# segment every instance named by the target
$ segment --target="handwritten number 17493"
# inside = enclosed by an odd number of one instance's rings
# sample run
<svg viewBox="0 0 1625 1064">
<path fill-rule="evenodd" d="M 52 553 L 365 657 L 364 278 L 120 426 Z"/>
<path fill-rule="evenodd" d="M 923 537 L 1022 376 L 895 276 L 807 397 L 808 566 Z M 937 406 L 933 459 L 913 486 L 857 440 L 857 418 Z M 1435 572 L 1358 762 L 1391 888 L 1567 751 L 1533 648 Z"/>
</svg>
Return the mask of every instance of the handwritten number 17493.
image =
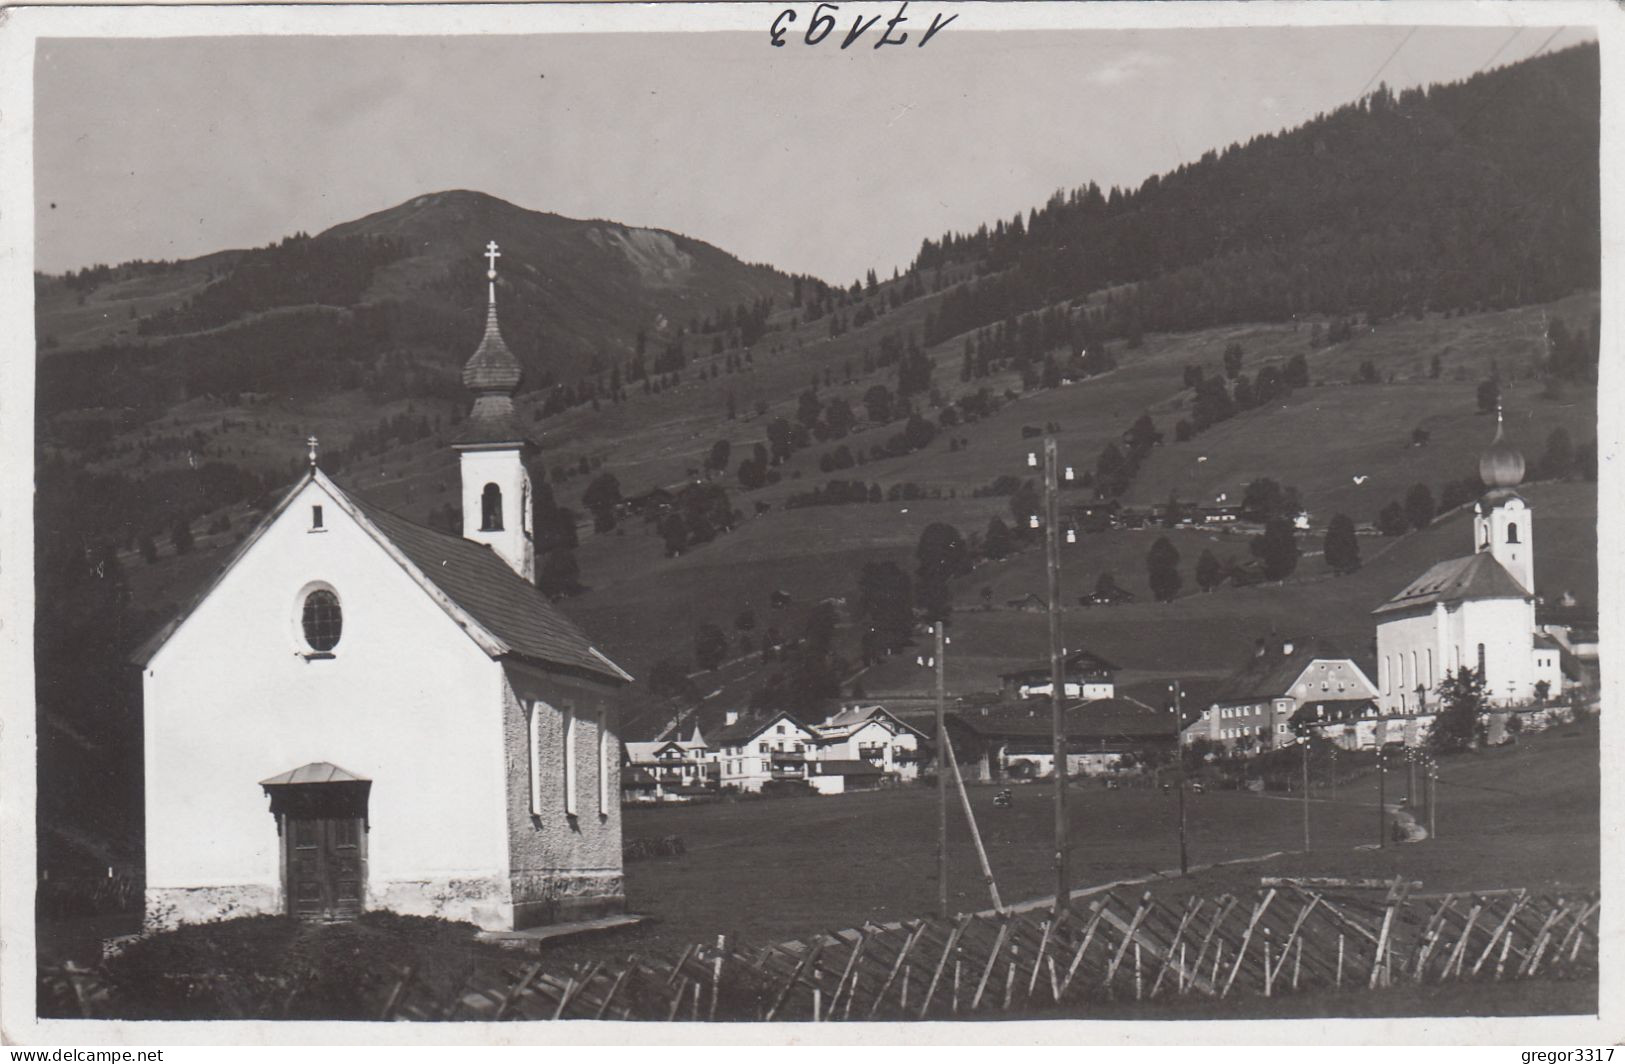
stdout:
<svg viewBox="0 0 1625 1064">
<path fill-rule="evenodd" d="M 832 37 L 837 27 L 836 16 L 840 8 L 839 4 L 826 2 L 816 5 L 802 35 L 805 45 L 817 45 Z M 910 20 L 905 13 L 909 3 L 905 0 L 884 26 L 872 47 L 876 49 L 889 45 L 898 46 L 907 44 L 911 34 L 901 26 Z M 860 14 L 855 17 L 843 36 L 835 36 L 842 50 L 849 48 L 880 22 L 881 16 L 877 14 L 866 18 Z M 793 24 L 798 21 L 797 11 L 787 7 L 777 15 L 770 28 L 771 46 L 783 47 Z M 916 33 L 916 47 L 923 47 L 947 25 L 958 18 L 957 14 L 944 18 L 940 13 L 932 16 L 929 27 Z M 916 26 L 924 26 L 923 19 L 915 19 Z"/>
</svg>

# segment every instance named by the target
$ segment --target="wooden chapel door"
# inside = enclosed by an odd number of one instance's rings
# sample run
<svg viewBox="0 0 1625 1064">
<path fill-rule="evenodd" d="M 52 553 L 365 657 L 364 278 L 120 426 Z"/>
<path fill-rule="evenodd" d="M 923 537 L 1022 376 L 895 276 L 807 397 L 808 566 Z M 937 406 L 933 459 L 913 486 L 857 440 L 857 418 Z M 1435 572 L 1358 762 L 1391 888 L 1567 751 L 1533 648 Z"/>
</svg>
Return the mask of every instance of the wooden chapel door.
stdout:
<svg viewBox="0 0 1625 1064">
<path fill-rule="evenodd" d="M 290 915 L 307 920 L 333 920 L 352 919 L 361 913 L 365 876 L 365 829 L 363 819 L 351 816 L 327 817 L 289 814 L 284 834 L 287 848 L 287 895 Z"/>
</svg>

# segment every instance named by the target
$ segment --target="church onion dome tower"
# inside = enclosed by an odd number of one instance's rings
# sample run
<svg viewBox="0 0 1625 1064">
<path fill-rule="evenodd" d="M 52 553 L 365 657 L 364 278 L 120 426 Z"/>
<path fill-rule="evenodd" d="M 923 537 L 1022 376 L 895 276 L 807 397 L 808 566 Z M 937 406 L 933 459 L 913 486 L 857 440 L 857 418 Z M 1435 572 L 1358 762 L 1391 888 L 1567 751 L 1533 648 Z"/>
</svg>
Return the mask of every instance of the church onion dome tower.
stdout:
<svg viewBox="0 0 1625 1064">
<path fill-rule="evenodd" d="M 1474 507 L 1476 553 L 1489 552 L 1530 595 L 1534 593 L 1532 508 L 1517 490 L 1523 479 L 1526 466 L 1522 454 L 1506 440 L 1503 414 L 1498 403 L 1496 437 L 1480 459 L 1480 476 L 1487 490 Z"/>
<path fill-rule="evenodd" d="M 484 334 L 477 348 L 463 369 L 462 381 L 475 397 L 474 405 L 455 441 L 458 445 L 489 445 L 522 443 L 525 439 L 515 419 L 513 397 L 522 379 L 522 368 L 503 339 L 498 322 L 495 294 L 495 259 L 501 255 L 494 241 L 487 246 L 488 270 L 488 308 Z"/>
<path fill-rule="evenodd" d="M 531 522 L 531 484 L 524 460 L 533 445 L 521 431 L 515 413 L 513 398 L 522 377 L 521 367 L 503 339 L 498 323 L 495 297 L 496 259 L 501 255 L 494 240 L 484 250 L 488 263 L 488 310 L 485 330 L 477 348 L 463 369 L 463 381 L 474 397 L 472 409 L 452 444 L 460 455 L 463 537 L 490 547 L 524 580 L 535 581 L 534 543 Z"/>
<path fill-rule="evenodd" d="M 1479 464 L 1480 477 L 1487 489 L 1496 494 L 1512 491 L 1521 483 L 1525 473 L 1525 461 L 1521 453 L 1505 439 L 1504 423 L 1501 408 L 1498 402 L 1497 407 L 1497 430 L 1493 442 L 1481 457 Z"/>
</svg>

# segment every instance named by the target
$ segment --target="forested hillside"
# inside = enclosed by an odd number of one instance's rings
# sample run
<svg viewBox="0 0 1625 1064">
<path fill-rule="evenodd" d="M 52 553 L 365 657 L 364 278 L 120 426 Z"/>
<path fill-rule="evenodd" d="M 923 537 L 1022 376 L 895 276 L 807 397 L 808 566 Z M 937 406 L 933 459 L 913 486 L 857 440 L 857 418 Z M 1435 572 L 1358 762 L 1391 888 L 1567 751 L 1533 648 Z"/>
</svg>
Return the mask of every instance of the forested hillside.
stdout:
<svg viewBox="0 0 1625 1064">
<path fill-rule="evenodd" d="M 1297 129 L 1208 152 L 1200 161 L 1148 179 L 1137 189 L 1102 190 L 1093 183 L 1055 194 L 1045 205 L 966 234 L 951 233 L 923 242 L 914 267 L 929 274 L 952 265 L 972 265 L 984 278 L 949 291 L 925 330 L 928 344 L 1091 292 L 1106 293 L 1078 325 L 1080 343 L 1093 335 L 1134 340 L 1147 331 L 1185 330 L 1237 322 L 1361 314 L 1378 321 L 1398 314 L 1499 308 L 1543 301 L 1599 283 L 1599 50 L 1585 45 L 1449 85 L 1410 89 L 1396 96 L 1386 87 Z"/>
</svg>

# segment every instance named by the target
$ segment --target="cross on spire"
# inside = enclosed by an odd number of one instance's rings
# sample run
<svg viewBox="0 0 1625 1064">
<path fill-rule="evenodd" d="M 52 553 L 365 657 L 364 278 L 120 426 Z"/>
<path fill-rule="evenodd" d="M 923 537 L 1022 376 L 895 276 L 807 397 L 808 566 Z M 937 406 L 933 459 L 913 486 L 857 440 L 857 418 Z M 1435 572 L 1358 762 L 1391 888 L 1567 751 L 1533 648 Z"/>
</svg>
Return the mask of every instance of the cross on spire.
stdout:
<svg viewBox="0 0 1625 1064">
<path fill-rule="evenodd" d="M 493 239 L 486 246 L 484 256 L 488 261 L 487 275 L 488 279 L 488 303 L 494 308 L 495 300 L 496 259 L 502 257 L 497 244 Z"/>
<path fill-rule="evenodd" d="M 316 435 L 312 434 L 307 439 L 309 465 L 314 469 L 317 463 L 318 449 L 318 439 Z"/>
</svg>

